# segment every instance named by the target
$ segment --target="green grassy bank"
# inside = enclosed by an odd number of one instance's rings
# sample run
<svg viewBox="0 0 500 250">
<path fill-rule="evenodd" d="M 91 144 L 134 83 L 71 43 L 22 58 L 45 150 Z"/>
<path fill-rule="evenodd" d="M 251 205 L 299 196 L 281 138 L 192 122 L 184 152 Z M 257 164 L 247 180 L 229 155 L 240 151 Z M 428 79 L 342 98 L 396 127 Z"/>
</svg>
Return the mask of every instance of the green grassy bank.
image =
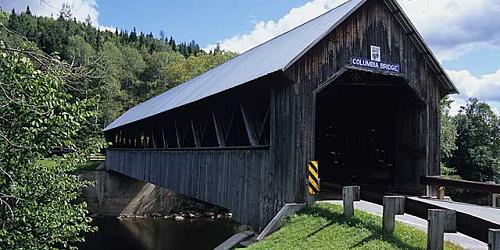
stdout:
<svg viewBox="0 0 500 250">
<path fill-rule="evenodd" d="M 362 211 L 355 211 L 355 217 L 347 220 L 342 214 L 342 207 L 337 205 L 324 203 L 319 203 L 311 207 L 306 208 L 298 214 L 292 216 L 286 220 L 282 228 L 268 237 L 264 241 L 253 244 L 248 249 L 256 250 L 257 249 L 313 249 L 426 249 L 426 233 L 404 224 L 397 222 L 395 234 L 391 235 L 384 235 L 381 226 L 381 217 L 376 216 Z M 445 249 L 463 249 L 460 247 L 446 242 Z"/>
</svg>

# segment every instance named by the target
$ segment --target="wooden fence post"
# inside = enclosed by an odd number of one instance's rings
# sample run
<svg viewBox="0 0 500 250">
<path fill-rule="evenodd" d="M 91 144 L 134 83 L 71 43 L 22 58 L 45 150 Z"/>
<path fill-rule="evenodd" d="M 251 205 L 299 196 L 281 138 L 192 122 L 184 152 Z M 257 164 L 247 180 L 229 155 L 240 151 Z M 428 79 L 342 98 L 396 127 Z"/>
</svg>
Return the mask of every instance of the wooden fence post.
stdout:
<svg viewBox="0 0 500 250">
<path fill-rule="evenodd" d="M 404 196 L 384 196 L 383 199 L 383 231 L 387 233 L 393 233 L 395 228 L 395 215 L 400 215 L 404 214 L 405 198 Z"/>
<path fill-rule="evenodd" d="M 445 196 L 445 187 L 438 187 L 437 190 L 437 199 L 442 200 L 444 200 Z"/>
<path fill-rule="evenodd" d="M 360 199 L 360 186 L 346 186 L 344 187 L 343 188 L 343 193 L 342 191 L 343 200 L 344 216 L 348 217 L 352 217 L 354 214 L 354 206 L 353 202 L 355 201 L 359 201 Z"/>
<path fill-rule="evenodd" d="M 494 194 L 490 195 L 492 196 L 492 207 L 496 208 L 500 208 L 500 194 Z"/>
<path fill-rule="evenodd" d="M 427 247 L 428 250 L 442 250 L 444 246 L 444 233 L 456 233 L 456 211 L 452 210 L 434 209 L 428 209 L 428 224 Z"/>
<path fill-rule="evenodd" d="M 489 250 L 500 250 L 500 229 L 489 229 L 488 238 L 488 244 Z"/>
<path fill-rule="evenodd" d="M 428 209 L 428 221 L 427 244 L 427 250 L 443 250 L 444 234 L 444 224 L 445 220 L 444 215 L 444 210 L 438 209 Z"/>
</svg>

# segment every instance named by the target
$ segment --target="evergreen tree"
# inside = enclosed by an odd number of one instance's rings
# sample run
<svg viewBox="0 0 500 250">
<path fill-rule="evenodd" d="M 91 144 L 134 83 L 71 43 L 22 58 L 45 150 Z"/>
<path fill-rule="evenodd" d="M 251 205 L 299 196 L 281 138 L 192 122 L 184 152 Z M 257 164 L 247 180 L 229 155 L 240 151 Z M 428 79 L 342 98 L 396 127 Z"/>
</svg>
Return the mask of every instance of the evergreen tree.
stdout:
<svg viewBox="0 0 500 250">
<path fill-rule="evenodd" d="M 173 51 L 177 51 L 177 46 L 175 41 L 171 35 L 169 42 L 167 43 L 169 44 Z"/>
<path fill-rule="evenodd" d="M 33 14 L 31 13 L 29 5 L 28 5 L 26 9 L 26 12 L 25 13 L 30 16 Z"/>
<path fill-rule="evenodd" d="M 130 33 L 129 38 L 129 42 L 133 42 L 132 43 L 137 41 L 137 35 L 136 28 L 134 27 L 132 32 Z"/>
<path fill-rule="evenodd" d="M 89 26 L 93 25 L 92 24 L 92 21 L 90 15 L 87 15 L 86 19 L 85 20 L 85 24 Z"/>
<path fill-rule="evenodd" d="M 69 3 L 63 3 L 61 8 L 59 12 L 59 19 L 67 20 L 71 20 L 73 15 L 72 16 L 72 12 L 71 7 Z"/>
</svg>

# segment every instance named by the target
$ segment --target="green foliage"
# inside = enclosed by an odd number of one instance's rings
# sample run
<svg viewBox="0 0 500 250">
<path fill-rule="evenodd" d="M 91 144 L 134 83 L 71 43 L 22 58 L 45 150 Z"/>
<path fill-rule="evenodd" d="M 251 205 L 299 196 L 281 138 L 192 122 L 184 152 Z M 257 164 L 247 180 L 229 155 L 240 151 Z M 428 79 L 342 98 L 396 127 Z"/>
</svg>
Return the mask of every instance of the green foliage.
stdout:
<svg viewBox="0 0 500 250">
<path fill-rule="evenodd" d="M 456 125 L 453 120 L 451 115 L 449 114 L 450 106 L 452 102 L 448 97 L 441 101 L 441 109 L 440 113 L 441 117 L 441 158 L 444 159 L 448 159 L 453 155 L 453 151 L 457 149 L 456 143 L 455 143 L 457 135 L 457 130 Z"/>
<path fill-rule="evenodd" d="M 450 114 L 450 107 L 452 100 L 447 97 L 441 101 L 440 119 L 441 125 L 441 135 L 440 139 L 441 147 L 441 174 L 448 178 L 456 179 L 460 179 L 456 172 L 456 169 L 447 165 L 453 155 L 453 153 L 457 148 L 456 144 L 457 130 L 456 125 L 453 118 Z"/>
<path fill-rule="evenodd" d="M 426 249 L 426 233 L 403 223 L 396 222 L 396 229 L 394 235 L 390 235 L 384 234 L 381 227 L 382 223 L 380 217 L 356 210 L 355 217 L 348 219 L 342 215 L 342 210 L 341 206 L 325 203 L 319 203 L 291 217 L 286 220 L 284 226 L 278 231 L 274 233 L 264 240 L 252 245 L 247 249 L 357 249 Z M 459 247 L 446 242 L 445 249 L 462 249 Z"/>
<path fill-rule="evenodd" d="M 69 37 L 66 55 L 69 61 L 75 63 L 79 65 L 90 65 L 96 58 L 96 52 L 90 44 L 86 42 L 84 38 L 78 35 Z"/>
<path fill-rule="evenodd" d="M 73 19 L 71 10 L 67 4 L 61 11 L 59 18 L 35 17 L 28 11 L 18 14 L 14 12 L 9 15 L 0 10 L 0 156 L 0 245 L 0 249 L 47 249 L 70 248 L 83 239 L 81 234 L 92 231 L 85 204 L 77 201 L 79 190 L 87 184 L 70 173 L 84 166 L 89 168 L 96 167 L 87 164 L 87 156 L 99 151 L 103 144 L 100 130 L 125 110 L 141 102 L 230 59 L 234 54 L 219 50 L 208 53 L 201 50 L 195 42 L 177 44 L 173 38 L 162 40 L 155 39 L 152 34 L 144 34 L 135 30 L 129 34 L 125 31 L 118 32 L 102 31 L 90 26 L 90 22 L 80 23 Z M 76 152 L 60 157 L 46 159 L 49 150 L 56 145 L 72 148 Z"/>
<path fill-rule="evenodd" d="M 79 87 L 88 90 L 90 95 L 100 95 L 99 112 L 99 117 L 101 128 L 105 126 L 126 110 L 151 97 L 159 94 L 232 58 L 236 54 L 224 52 L 218 48 L 209 53 L 204 52 L 194 40 L 189 43 L 178 43 L 171 37 L 167 39 L 164 31 L 162 40 L 157 39 L 151 34 L 146 34 L 139 32 L 134 28 L 132 32 L 122 31 L 101 31 L 91 26 L 89 22 L 83 23 L 73 20 L 71 7 L 66 5 L 61 9 L 60 18 L 36 17 L 27 12 L 11 14 L 6 20 L 7 26 L 12 31 L 25 37 L 44 52 L 53 55 L 57 55 L 62 59 L 77 66 L 84 66 L 91 69 L 97 77 L 86 79 Z M 27 42 L 23 40 L 13 41 L 20 36 L 9 36 L 4 38 L 9 40 L 11 44 L 20 44 Z"/>
<path fill-rule="evenodd" d="M 457 172 L 463 179 L 479 181 L 493 181 L 500 182 L 500 119 L 491 109 L 486 103 L 480 102 L 476 99 L 470 99 L 465 107 L 462 107 L 454 119 L 457 127 L 457 137 L 456 141 L 457 147 L 449 163 L 457 170 Z"/>
<path fill-rule="evenodd" d="M 71 87 L 59 76 L 66 76 L 60 62 L 51 59 L 52 66 L 39 67 L 50 70 L 40 71 L 25 54 L 35 59 L 40 59 L 31 51 L 26 52 L 21 49 L 7 47 L 1 43 L 0 58 L 0 220 L 0 249 L 48 249 L 69 248 L 82 239 L 82 233 L 92 231 L 85 204 L 76 202 L 80 188 L 88 184 L 69 173 L 85 161 L 85 157 L 90 153 L 97 152 L 103 144 L 96 133 L 96 100 L 92 98 L 80 98 L 81 94 L 73 92 Z M 76 152 L 53 160 L 56 162 L 50 166 L 38 161 L 45 157 L 51 148 L 57 145 L 73 148 Z"/>
</svg>

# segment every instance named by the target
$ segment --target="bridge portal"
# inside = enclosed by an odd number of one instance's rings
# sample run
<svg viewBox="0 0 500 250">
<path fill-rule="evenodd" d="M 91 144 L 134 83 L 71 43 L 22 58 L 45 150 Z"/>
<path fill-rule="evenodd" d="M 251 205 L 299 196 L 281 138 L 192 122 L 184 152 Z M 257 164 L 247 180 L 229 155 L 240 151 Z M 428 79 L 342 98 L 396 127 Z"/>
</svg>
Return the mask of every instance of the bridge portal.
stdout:
<svg viewBox="0 0 500 250">
<path fill-rule="evenodd" d="M 419 164 L 419 158 L 425 158 L 425 143 L 415 136 L 425 127 L 408 128 L 417 114 L 425 109 L 425 102 L 419 98 L 404 79 L 390 74 L 368 72 L 361 69 L 349 69 L 343 71 L 336 77 L 322 84 L 315 92 L 315 159 L 321 162 L 320 179 L 326 183 L 331 183 L 379 186 L 384 189 L 397 189 L 406 188 L 405 192 L 423 193 L 419 184 L 419 174 L 412 169 Z M 423 165 L 420 174 L 425 175 Z"/>
</svg>

